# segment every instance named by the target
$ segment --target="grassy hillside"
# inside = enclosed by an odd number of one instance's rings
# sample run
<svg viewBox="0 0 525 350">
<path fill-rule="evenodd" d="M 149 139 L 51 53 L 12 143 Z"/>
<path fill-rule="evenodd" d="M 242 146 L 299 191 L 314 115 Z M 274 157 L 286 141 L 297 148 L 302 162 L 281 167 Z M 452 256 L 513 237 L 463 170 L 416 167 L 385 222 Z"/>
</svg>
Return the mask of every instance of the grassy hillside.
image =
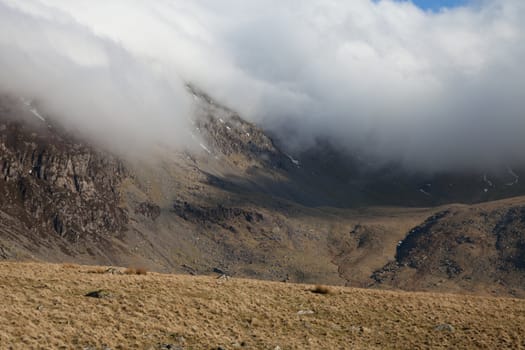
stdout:
<svg viewBox="0 0 525 350">
<path fill-rule="evenodd" d="M 126 274 L 125 270 L 63 264 L 59 265 L 28 263 L 0 263 L 0 344 L 2 349 L 283 349 L 374 349 L 390 348 L 405 349 L 428 348 L 519 348 L 525 346 L 525 300 L 425 293 L 412 293 L 330 287 L 327 294 L 311 292 L 316 287 L 306 285 L 208 277 L 196 277 L 150 273 L 146 275 Z M 101 290 L 100 298 L 86 297 L 86 293 Z"/>
</svg>

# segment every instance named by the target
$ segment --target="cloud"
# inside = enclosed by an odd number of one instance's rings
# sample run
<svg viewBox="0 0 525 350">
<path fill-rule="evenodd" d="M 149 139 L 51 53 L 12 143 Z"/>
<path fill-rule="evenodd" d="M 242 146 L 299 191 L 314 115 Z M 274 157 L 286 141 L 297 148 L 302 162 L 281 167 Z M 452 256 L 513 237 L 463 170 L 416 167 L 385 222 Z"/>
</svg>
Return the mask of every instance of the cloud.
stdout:
<svg viewBox="0 0 525 350">
<path fill-rule="evenodd" d="M 36 0 L 24 2 L 0 0 L 0 63 L 11 68 L 0 75 L 2 82 L 17 80 L 17 89 L 47 101 L 54 112 L 68 114 L 67 120 L 82 129 L 114 130 L 127 123 L 128 133 L 143 135 L 144 139 L 169 138 L 169 134 L 182 135 L 191 106 L 182 85 L 188 80 L 287 141 L 287 146 L 296 151 L 312 145 L 317 138 L 324 137 L 346 150 L 382 161 L 399 161 L 411 168 L 438 170 L 487 167 L 525 162 L 525 71 L 522 67 L 525 57 L 525 3 L 520 0 L 479 0 L 460 7 L 432 12 L 424 11 L 409 2 L 357 0 L 352 1 L 332 0 L 222 0 L 160 0 L 147 2 L 138 0 L 110 0 L 96 3 L 70 0 Z M 100 123 L 81 121 L 99 117 Z M 50 84 L 57 93 L 48 94 Z"/>
<path fill-rule="evenodd" d="M 28 99 L 34 99 L 39 109 L 58 120 L 67 128 L 108 146 L 119 152 L 136 151 L 158 145 L 184 145 L 189 138 L 188 117 L 192 107 L 183 82 L 177 74 L 154 66 L 133 54 L 114 41 L 95 35 L 89 27 L 81 25 L 69 15 L 61 11 L 44 5 L 39 1 L 15 2 L 0 1 L 0 88 L 2 92 Z"/>
</svg>

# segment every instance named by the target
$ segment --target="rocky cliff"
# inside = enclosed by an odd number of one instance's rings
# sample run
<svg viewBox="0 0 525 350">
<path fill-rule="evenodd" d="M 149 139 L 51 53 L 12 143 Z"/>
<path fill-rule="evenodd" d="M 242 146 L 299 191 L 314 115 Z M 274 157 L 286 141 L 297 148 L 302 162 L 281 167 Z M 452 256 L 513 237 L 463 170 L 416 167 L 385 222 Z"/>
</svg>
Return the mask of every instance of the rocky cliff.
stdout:
<svg viewBox="0 0 525 350">
<path fill-rule="evenodd" d="M 108 246 L 111 237 L 116 236 L 127 228 L 128 220 L 127 212 L 121 205 L 120 185 L 127 174 L 122 162 L 107 152 L 100 151 L 73 137 L 44 119 L 35 108 L 17 100 L 4 98 L 0 112 L 0 207 L 3 215 L 16 219 L 19 230 L 24 232 L 24 236 L 53 241 L 54 237 L 64 242 L 61 246 L 65 252 L 69 250 L 67 242 L 74 244 L 89 237 L 92 241 Z"/>
</svg>

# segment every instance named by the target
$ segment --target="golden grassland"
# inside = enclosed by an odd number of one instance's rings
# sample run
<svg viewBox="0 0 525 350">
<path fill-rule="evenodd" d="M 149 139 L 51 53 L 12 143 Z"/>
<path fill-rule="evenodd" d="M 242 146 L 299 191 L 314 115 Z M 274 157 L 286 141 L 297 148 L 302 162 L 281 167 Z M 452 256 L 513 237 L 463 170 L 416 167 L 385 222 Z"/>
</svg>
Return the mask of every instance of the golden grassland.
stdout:
<svg viewBox="0 0 525 350">
<path fill-rule="evenodd" d="M 455 349 L 459 348 L 516 349 L 525 347 L 525 300 L 427 293 L 414 293 L 303 285 L 207 276 L 200 277 L 160 274 L 142 271 L 132 274 L 122 269 L 110 269 L 69 264 L 9 263 L 0 263 L 0 349 L 9 349 L 260 349 Z M 95 290 L 103 290 L 102 298 L 91 298 L 84 295 Z"/>
</svg>

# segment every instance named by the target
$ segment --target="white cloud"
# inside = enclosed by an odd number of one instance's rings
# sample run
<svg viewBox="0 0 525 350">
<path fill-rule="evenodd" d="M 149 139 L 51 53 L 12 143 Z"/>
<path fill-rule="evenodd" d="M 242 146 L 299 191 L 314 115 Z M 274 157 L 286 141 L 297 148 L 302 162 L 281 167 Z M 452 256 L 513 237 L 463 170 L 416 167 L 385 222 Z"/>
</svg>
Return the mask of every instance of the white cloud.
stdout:
<svg viewBox="0 0 525 350">
<path fill-rule="evenodd" d="M 20 88 L 27 88 L 34 76 L 23 72 L 23 65 L 41 77 L 39 85 L 54 84 L 65 91 L 71 86 L 104 91 L 96 104 L 88 103 L 85 94 L 74 97 L 65 112 L 91 107 L 103 115 L 113 114 L 113 128 L 128 120 L 130 129 L 142 134 L 141 126 L 158 123 L 163 128 L 144 127 L 148 139 L 164 133 L 172 127 L 182 129 L 189 109 L 182 81 L 191 81 L 248 117 L 277 132 L 284 129 L 291 146 L 306 147 L 317 137 L 328 137 L 342 147 L 386 160 L 400 160 L 409 166 L 441 169 L 457 166 L 488 166 L 511 162 L 525 162 L 525 134 L 525 73 L 521 66 L 525 58 L 524 26 L 525 2 L 518 0 L 477 0 L 466 6 L 434 13 L 423 11 L 408 2 L 356 0 L 351 1 L 333 0 L 221 0 L 159 0 L 155 1 L 125 0 L 90 1 L 60 0 L 7 1 L 0 0 L 0 4 L 11 4 L 0 8 L 0 48 L 2 65 L 13 55 L 12 71 L 0 81 L 20 76 Z M 60 95 L 50 96 L 37 86 L 27 91 L 54 101 L 56 111 L 65 106 Z M 67 58 L 66 72 L 54 73 L 54 69 Z M 18 60 L 16 53 L 28 55 L 28 59 Z M 81 128 L 94 128 L 90 123 Z"/>
<path fill-rule="evenodd" d="M 2 92 L 36 100 L 42 110 L 60 120 L 66 127 L 122 152 L 129 150 L 136 151 L 151 146 L 155 143 L 171 145 L 184 145 L 189 138 L 187 117 L 191 109 L 191 102 L 185 91 L 184 83 L 177 75 L 166 70 L 154 70 L 151 65 L 113 41 L 96 36 L 88 27 L 81 25 L 65 13 L 48 7 L 37 1 L 28 1 L 19 6 L 17 2 L 0 2 L 0 86 Z"/>
</svg>

